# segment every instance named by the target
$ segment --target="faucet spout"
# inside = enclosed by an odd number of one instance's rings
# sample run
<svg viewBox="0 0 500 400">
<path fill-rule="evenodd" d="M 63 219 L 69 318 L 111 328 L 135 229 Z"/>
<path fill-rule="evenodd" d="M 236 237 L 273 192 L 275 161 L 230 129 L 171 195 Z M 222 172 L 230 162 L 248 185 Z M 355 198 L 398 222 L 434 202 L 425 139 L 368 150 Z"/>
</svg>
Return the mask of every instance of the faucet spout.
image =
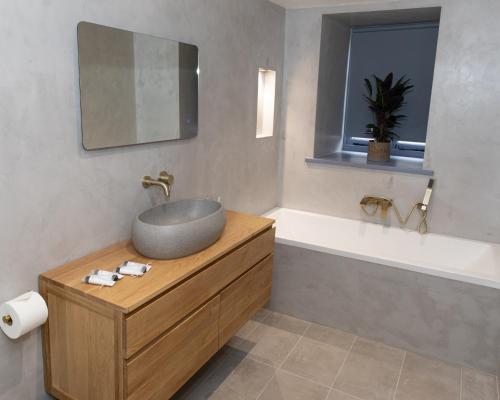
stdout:
<svg viewBox="0 0 500 400">
<path fill-rule="evenodd" d="M 168 200 L 170 197 L 170 190 L 167 184 L 164 183 L 154 179 L 148 176 L 145 176 L 142 181 L 142 184 L 144 188 L 148 188 L 151 186 L 157 186 L 162 188 L 165 195 Z"/>
<path fill-rule="evenodd" d="M 170 198 L 171 191 L 170 187 L 173 183 L 173 179 L 174 179 L 173 175 L 169 175 L 166 171 L 161 171 L 159 179 L 154 179 L 149 176 L 144 176 L 142 180 L 142 184 L 144 188 L 148 188 L 152 186 L 156 186 L 161 187 L 164 193 L 167 200 L 171 199 Z"/>
</svg>

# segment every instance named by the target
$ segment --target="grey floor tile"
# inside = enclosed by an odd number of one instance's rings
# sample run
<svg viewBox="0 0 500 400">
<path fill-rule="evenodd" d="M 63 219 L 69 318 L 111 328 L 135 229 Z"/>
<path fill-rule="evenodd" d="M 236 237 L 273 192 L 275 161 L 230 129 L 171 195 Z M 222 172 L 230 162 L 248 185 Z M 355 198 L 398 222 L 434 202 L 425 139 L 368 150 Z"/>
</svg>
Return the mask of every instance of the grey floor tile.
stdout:
<svg viewBox="0 0 500 400">
<path fill-rule="evenodd" d="M 255 320 L 250 320 L 234 335 L 245 339 L 246 338 L 261 324 Z"/>
<path fill-rule="evenodd" d="M 359 399 L 355 397 L 345 393 L 339 391 L 334 389 L 332 389 L 327 398 L 327 400 L 357 400 Z"/>
<path fill-rule="evenodd" d="M 197 374 L 195 374 L 172 399 L 177 400 L 189 400 L 212 399 L 215 394 L 225 381 L 244 359 L 246 354 L 224 346 Z"/>
<path fill-rule="evenodd" d="M 400 400 L 455 400 L 459 399 L 460 393 L 460 368 L 445 363 L 441 361 L 428 358 L 412 353 L 407 353 L 403 367 L 395 399 Z"/>
<path fill-rule="evenodd" d="M 243 353 L 248 354 L 248 357 L 275 367 L 279 367 L 297 342 L 300 336 L 284 330 L 265 325 L 261 325 L 256 328 L 248 338 L 239 340 L 230 344 L 233 348 Z"/>
<path fill-rule="evenodd" d="M 344 361 L 348 353 L 347 349 L 327 344 L 303 337 L 286 360 L 282 368 L 285 370 L 327 386 L 331 385 L 333 381 Z"/>
<path fill-rule="evenodd" d="M 305 331 L 309 325 L 309 323 L 305 321 L 286 315 L 275 312 L 271 312 L 262 322 L 264 324 L 276 328 L 298 335 L 302 335 Z"/>
<path fill-rule="evenodd" d="M 329 390 L 327 387 L 313 383 L 309 381 L 282 371 L 278 371 L 272 380 L 267 386 L 262 394 L 258 399 L 261 400 L 325 400 Z"/>
<path fill-rule="evenodd" d="M 197 373 L 187 382 L 183 386 L 172 398 L 172 400 L 190 400 L 194 399 L 197 394 L 203 391 L 207 392 L 207 396 L 214 392 L 216 389 L 216 387 L 209 391 L 199 388 L 202 383 L 208 376 L 211 372 L 211 367 L 205 366 Z M 199 399 L 208 397 L 198 397 Z"/>
<path fill-rule="evenodd" d="M 270 310 L 263 308 L 262 307 L 252 318 L 252 320 L 259 322 L 262 322 L 271 312 Z"/>
<path fill-rule="evenodd" d="M 408 352 L 401 369 L 404 351 L 327 327 L 310 323 L 264 309 L 239 330 L 236 336 L 203 367 L 172 399 L 179 400 L 245 400 L 254 399 L 264 390 L 259 399 L 270 400 L 394 400 L 459 400 L 461 383 L 462 400 L 499 400 L 496 377 L 476 370 L 464 368 L 460 380 L 460 368 Z M 335 376 L 334 389 L 328 388 Z M 394 395 L 395 386 L 399 376 L 399 384 Z M 284 362 L 283 368 L 275 371 Z"/>
<path fill-rule="evenodd" d="M 355 335 L 342 331 L 333 328 L 320 325 L 312 323 L 307 329 L 304 335 L 306 337 L 322 343 L 323 343 L 347 350 L 350 349 L 355 338 Z"/>
<path fill-rule="evenodd" d="M 207 379 L 217 368 L 217 364 L 220 362 L 222 357 L 223 357 L 224 351 L 220 351 L 211 358 L 190 380 L 173 396 L 172 400 L 179 400 L 190 399 L 193 393 L 203 381 Z"/>
<path fill-rule="evenodd" d="M 245 341 L 254 330 L 261 324 L 254 320 L 249 320 L 227 343 L 226 345 L 230 347 L 237 348 L 242 347 L 241 343 Z"/>
<path fill-rule="evenodd" d="M 498 400 L 497 385 L 497 379 L 495 376 L 489 375 L 473 369 L 463 368 L 462 371 L 462 395 L 461 400 Z"/>
<path fill-rule="evenodd" d="M 396 383 L 399 375 L 404 354 L 402 350 L 387 346 L 370 340 L 359 338 L 355 343 L 334 385 L 335 388 L 359 398 L 369 400 L 392 400 Z"/>
<path fill-rule="evenodd" d="M 192 400 L 245 400 L 238 393 L 231 389 L 227 387 L 221 386 L 213 393 L 208 397 L 204 398 L 200 398 L 194 399 Z"/>
<path fill-rule="evenodd" d="M 249 400 L 255 400 L 261 392 L 263 387 L 269 382 L 274 375 L 275 371 L 272 367 L 255 361 L 250 359 L 243 359 L 233 371 L 232 374 L 227 377 L 220 387 L 221 388 L 229 389 L 230 392 L 238 394 L 242 399 Z"/>
</svg>

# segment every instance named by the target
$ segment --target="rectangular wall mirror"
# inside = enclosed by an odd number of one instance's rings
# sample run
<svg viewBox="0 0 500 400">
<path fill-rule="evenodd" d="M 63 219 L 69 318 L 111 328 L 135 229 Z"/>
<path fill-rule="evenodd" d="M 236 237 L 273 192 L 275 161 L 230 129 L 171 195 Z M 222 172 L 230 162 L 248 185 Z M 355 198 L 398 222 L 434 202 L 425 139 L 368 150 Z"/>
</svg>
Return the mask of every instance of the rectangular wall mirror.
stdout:
<svg viewBox="0 0 500 400">
<path fill-rule="evenodd" d="M 191 138 L 197 135 L 198 121 L 198 48 L 193 45 L 81 21 L 78 25 L 78 38 L 83 146 L 86 150 L 90 150 L 162 141 Z"/>
</svg>

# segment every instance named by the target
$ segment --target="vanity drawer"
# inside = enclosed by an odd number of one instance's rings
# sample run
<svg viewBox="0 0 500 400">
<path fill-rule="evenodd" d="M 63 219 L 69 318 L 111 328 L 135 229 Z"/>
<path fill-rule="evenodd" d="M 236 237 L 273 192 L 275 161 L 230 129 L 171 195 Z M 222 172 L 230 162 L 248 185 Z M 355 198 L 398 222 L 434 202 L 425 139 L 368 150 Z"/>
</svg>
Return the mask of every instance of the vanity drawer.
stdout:
<svg viewBox="0 0 500 400">
<path fill-rule="evenodd" d="M 220 301 L 221 297 L 217 296 L 136 357 L 125 365 L 126 400 L 147 400 L 168 399 L 203 365 L 218 351 L 218 321 Z"/>
<path fill-rule="evenodd" d="M 268 302 L 271 293 L 272 279 L 272 266 L 273 260 L 272 255 L 267 257 L 235 282 L 221 292 L 220 296 L 221 300 L 220 308 L 219 337 L 219 346 L 222 347 L 252 316 Z"/>
<path fill-rule="evenodd" d="M 205 302 L 243 274 L 258 262 L 273 252 L 275 229 L 269 229 L 207 268 L 126 318 L 125 322 L 126 342 L 126 358 L 128 358 L 152 340 L 164 332 L 193 310 Z"/>
</svg>

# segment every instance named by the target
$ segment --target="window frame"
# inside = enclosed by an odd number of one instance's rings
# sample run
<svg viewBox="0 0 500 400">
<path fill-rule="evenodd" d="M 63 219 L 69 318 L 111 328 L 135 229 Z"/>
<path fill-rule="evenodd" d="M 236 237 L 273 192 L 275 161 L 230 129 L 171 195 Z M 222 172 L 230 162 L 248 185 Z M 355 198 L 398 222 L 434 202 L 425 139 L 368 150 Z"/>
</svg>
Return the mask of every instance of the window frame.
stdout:
<svg viewBox="0 0 500 400">
<path fill-rule="evenodd" d="M 342 151 L 362 153 L 367 153 L 368 149 L 368 144 L 371 139 L 367 133 L 366 138 L 352 136 L 345 135 L 345 125 L 349 88 L 349 76 L 351 68 L 351 60 L 352 40 L 353 30 L 360 27 L 351 27 L 350 31 L 348 57 L 347 64 L 343 111 L 342 122 Z M 425 155 L 426 142 L 412 142 L 401 140 L 393 140 L 391 143 L 391 156 L 398 156 L 402 157 L 423 159 Z M 388 25 L 373 25 L 365 28 L 375 31 L 379 31 L 388 29 Z M 419 23 L 411 23 L 412 26 L 419 25 L 425 26 L 436 25 L 439 29 L 439 22 L 423 22 Z M 395 29 L 399 25 L 401 30 L 405 24 L 391 24 Z"/>
</svg>

